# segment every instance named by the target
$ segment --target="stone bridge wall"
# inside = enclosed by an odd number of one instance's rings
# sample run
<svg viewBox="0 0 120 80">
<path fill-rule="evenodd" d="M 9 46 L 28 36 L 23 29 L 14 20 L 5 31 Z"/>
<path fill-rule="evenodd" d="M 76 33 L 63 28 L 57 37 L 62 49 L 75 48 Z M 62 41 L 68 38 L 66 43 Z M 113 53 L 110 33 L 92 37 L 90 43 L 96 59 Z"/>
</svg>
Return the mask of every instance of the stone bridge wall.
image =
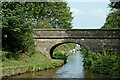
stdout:
<svg viewBox="0 0 120 80">
<path fill-rule="evenodd" d="M 102 52 L 104 48 L 105 49 L 111 49 L 111 51 L 114 51 L 120 53 L 120 48 L 119 50 L 120 46 L 120 30 L 108 30 L 92 29 L 81 29 L 83 30 L 79 29 L 65 30 L 58 30 L 54 29 L 52 30 L 34 29 L 33 38 L 35 39 L 36 43 L 36 50 L 42 53 L 48 57 L 52 56 L 53 50 L 58 46 L 64 43 L 76 43 L 82 45 L 87 49 L 94 52 Z"/>
</svg>

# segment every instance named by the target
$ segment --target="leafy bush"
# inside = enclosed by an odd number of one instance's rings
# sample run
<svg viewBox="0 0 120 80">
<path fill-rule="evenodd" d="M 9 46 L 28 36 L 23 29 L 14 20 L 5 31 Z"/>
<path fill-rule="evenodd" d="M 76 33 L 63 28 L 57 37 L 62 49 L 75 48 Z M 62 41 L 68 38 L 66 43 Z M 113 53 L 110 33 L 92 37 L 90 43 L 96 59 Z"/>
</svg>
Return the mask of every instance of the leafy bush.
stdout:
<svg viewBox="0 0 120 80">
<path fill-rule="evenodd" d="M 120 68 L 119 64 L 120 60 L 119 59 L 119 55 L 116 53 L 111 52 L 104 50 L 104 52 L 102 53 L 97 53 L 91 52 L 89 51 L 88 53 L 84 54 L 84 61 L 83 59 L 84 64 L 84 68 L 90 70 L 92 72 L 104 73 L 110 75 L 114 78 L 120 78 L 120 71 L 119 66 Z"/>
<path fill-rule="evenodd" d="M 88 52 L 88 51 L 85 47 L 81 46 L 80 46 L 82 50 L 83 55 L 84 54 L 87 54 Z"/>
<path fill-rule="evenodd" d="M 53 57 L 60 59 L 67 59 L 67 56 L 62 53 L 62 52 L 58 50 L 59 51 L 57 51 L 53 53 Z"/>
</svg>

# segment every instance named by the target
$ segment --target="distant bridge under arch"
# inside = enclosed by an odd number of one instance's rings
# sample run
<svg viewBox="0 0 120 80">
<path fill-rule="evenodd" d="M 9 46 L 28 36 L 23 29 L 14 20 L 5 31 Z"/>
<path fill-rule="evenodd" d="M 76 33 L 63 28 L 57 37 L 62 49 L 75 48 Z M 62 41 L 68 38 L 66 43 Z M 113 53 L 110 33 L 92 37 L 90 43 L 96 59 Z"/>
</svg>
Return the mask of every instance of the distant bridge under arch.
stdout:
<svg viewBox="0 0 120 80">
<path fill-rule="evenodd" d="M 52 57 L 52 54 L 55 48 L 60 45 L 66 43 L 75 43 L 79 44 L 83 46 L 88 50 L 95 52 L 102 52 L 104 48 L 105 49 L 108 49 L 115 52 L 120 53 L 120 29 L 108 29 L 110 30 L 106 29 L 102 30 L 103 29 L 72 29 L 68 30 L 64 29 L 34 29 L 33 32 L 33 37 L 35 41 L 36 46 L 36 50 L 40 52 L 46 56 L 50 58 Z"/>
</svg>

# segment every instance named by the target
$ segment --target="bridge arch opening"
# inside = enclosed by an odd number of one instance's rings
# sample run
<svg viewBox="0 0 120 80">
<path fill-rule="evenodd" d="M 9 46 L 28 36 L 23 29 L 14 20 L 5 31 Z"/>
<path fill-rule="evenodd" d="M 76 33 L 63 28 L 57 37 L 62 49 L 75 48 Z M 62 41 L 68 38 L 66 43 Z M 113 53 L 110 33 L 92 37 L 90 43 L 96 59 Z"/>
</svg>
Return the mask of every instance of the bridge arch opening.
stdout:
<svg viewBox="0 0 120 80">
<path fill-rule="evenodd" d="M 53 55 L 54 51 L 58 46 L 69 43 L 73 43 L 80 46 L 81 47 L 82 46 L 86 49 L 88 50 L 85 46 L 79 43 L 73 42 L 62 42 L 64 43 L 59 43 L 53 46 L 50 50 L 50 55 L 52 59 L 56 59 Z"/>
</svg>

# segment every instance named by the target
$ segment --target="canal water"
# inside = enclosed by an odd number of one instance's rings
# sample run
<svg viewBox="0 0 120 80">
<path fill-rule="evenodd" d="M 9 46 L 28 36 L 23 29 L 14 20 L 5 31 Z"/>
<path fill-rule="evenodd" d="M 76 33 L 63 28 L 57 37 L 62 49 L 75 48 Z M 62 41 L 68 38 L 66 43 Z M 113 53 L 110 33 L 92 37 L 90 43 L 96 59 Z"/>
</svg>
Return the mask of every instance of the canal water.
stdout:
<svg viewBox="0 0 120 80">
<path fill-rule="evenodd" d="M 65 64 L 61 67 L 59 67 L 55 69 L 51 69 L 37 72 L 29 73 L 22 74 L 20 75 L 14 76 L 11 78 L 108 78 L 108 76 L 104 74 L 93 73 L 88 71 L 85 71 L 83 65 L 84 63 L 82 62 L 83 58 L 83 54 L 82 56 L 81 52 L 77 51 L 79 52 L 74 53 L 69 56 L 68 55 L 67 63 Z"/>
</svg>

